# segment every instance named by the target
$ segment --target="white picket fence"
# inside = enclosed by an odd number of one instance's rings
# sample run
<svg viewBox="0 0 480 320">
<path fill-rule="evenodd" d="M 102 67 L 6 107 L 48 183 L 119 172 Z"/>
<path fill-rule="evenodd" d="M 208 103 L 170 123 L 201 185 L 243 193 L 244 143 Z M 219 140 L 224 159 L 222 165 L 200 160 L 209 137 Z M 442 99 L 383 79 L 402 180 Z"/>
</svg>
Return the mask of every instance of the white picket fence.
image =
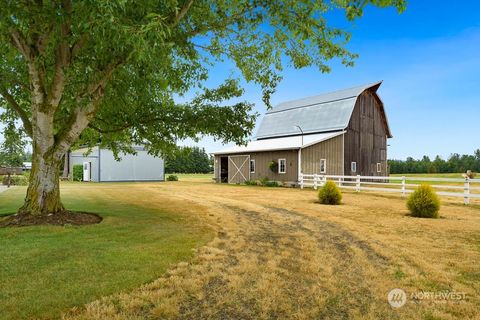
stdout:
<svg viewBox="0 0 480 320">
<path fill-rule="evenodd" d="M 458 178 L 438 178 L 414 177 L 372 176 L 348 176 L 330 175 L 308 174 L 300 174 L 299 179 L 300 188 L 309 187 L 316 189 L 324 184 L 328 180 L 333 180 L 340 188 L 354 189 L 357 193 L 362 190 L 386 192 L 394 192 L 401 193 L 404 197 L 408 193 L 414 192 L 412 191 L 421 184 L 407 183 L 407 181 L 424 182 L 441 182 L 445 184 L 430 184 L 436 191 L 438 195 L 454 197 L 464 197 L 464 204 L 469 204 L 472 198 L 480 199 L 480 179 Z M 457 183 L 457 185 L 446 184 L 448 183 Z"/>
</svg>

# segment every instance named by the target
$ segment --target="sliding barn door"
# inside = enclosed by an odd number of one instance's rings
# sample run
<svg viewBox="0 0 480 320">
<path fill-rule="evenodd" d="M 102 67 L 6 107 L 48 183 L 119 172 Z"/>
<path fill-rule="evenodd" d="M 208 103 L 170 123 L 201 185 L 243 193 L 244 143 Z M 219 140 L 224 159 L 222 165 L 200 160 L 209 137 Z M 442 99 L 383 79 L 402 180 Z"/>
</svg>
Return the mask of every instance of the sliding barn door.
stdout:
<svg viewBox="0 0 480 320">
<path fill-rule="evenodd" d="M 243 183 L 247 180 L 250 180 L 250 155 L 242 155 L 240 156 L 228 156 L 228 183 L 236 184 L 237 183 Z"/>
</svg>

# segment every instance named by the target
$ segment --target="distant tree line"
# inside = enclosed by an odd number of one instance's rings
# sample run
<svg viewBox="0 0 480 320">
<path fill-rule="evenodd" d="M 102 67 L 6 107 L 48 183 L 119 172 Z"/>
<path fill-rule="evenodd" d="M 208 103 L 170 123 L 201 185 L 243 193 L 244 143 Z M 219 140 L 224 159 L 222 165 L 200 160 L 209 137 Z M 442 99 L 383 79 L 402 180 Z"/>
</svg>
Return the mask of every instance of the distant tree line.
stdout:
<svg viewBox="0 0 480 320">
<path fill-rule="evenodd" d="M 15 126 L 11 125 L 4 128 L 3 134 L 4 140 L 0 142 L 0 166 L 15 167 L 21 167 L 25 161 L 31 161 L 31 153 L 25 151 L 26 141 L 21 138 L 21 135 L 16 132 L 14 127 Z"/>
<path fill-rule="evenodd" d="M 456 153 L 452 154 L 446 161 L 437 155 L 433 161 L 427 156 L 423 156 L 423 158 L 418 160 L 409 157 L 405 160 L 390 160 L 388 161 L 390 173 L 394 174 L 407 173 L 461 173 L 470 170 L 474 172 L 480 172 L 480 149 L 477 149 L 473 155 L 461 155 Z"/>
<path fill-rule="evenodd" d="M 172 154 L 166 156 L 165 161 L 165 173 L 208 173 L 213 171 L 212 161 L 209 156 L 203 148 L 195 147 L 181 147 Z"/>
</svg>

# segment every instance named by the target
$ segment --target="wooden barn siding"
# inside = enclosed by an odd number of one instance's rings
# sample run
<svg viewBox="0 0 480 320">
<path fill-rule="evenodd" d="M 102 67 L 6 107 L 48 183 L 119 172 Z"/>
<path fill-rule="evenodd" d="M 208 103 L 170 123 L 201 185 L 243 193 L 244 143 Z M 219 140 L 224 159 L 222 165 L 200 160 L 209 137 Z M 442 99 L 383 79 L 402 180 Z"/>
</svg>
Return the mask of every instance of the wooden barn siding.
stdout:
<svg viewBox="0 0 480 320">
<path fill-rule="evenodd" d="M 235 156 L 238 155 L 250 155 L 250 159 L 255 161 L 255 173 L 250 174 L 250 180 L 256 180 L 267 177 L 271 180 L 282 182 L 296 182 L 298 179 L 297 175 L 298 171 L 298 155 L 297 150 L 285 150 L 281 151 L 272 151 L 251 153 L 247 153 L 224 155 L 215 155 L 215 178 L 220 179 L 220 169 L 221 157 Z M 286 159 L 287 166 L 285 174 L 274 173 L 269 169 L 268 164 L 273 160 L 277 162 L 281 158 Z M 231 174 L 230 167 L 229 169 L 229 177 Z"/>
<path fill-rule="evenodd" d="M 387 145 L 386 133 L 380 109 L 380 105 L 371 92 L 367 91 L 358 96 L 356 104 L 345 135 L 345 175 L 372 175 L 374 176 L 387 175 Z M 351 162 L 357 162 L 357 173 L 351 173 Z M 377 173 L 376 163 L 382 163 L 382 172 Z M 385 150 L 385 158 L 381 160 L 381 149 Z"/>
<path fill-rule="evenodd" d="M 327 140 L 306 148 L 302 150 L 302 172 L 305 174 L 320 174 L 320 159 L 326 159 L 326 175 L 343 175 L 343 136 L 340 135 L 331 139 Z"/>
<path fill-rule="evenodd" d="M 298 150 L 284 150 L 282 151 L 272 151 L 255 153 L 251 153 L 251 159 L 255 161 L 256 165 L 255 172 L 251 174 L 251 179 L 255 180 L 267 177 L 271 180 L 279 181 L 284 182 L 296 182 L 298 179 Z M 273 160 L 277 162 L 281 158 L 286 159 L 286 174 L 280 174 L 277 172 L 273 173 L 267 165 Z"/>
</svg>

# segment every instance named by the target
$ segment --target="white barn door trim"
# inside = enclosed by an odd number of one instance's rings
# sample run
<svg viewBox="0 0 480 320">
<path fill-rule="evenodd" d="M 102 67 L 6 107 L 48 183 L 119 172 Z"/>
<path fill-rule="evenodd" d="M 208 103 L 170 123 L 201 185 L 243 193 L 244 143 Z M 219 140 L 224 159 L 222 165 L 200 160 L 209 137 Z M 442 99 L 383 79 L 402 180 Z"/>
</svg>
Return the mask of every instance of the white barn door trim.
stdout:
<svg viewBox="0 0 480 320">
<path fill-rule="evenodd" d="M 228 156 L 228 162 L 232 164 L 234 169 L 235 169 L 235 172 L 229 180 L 228 183 L 232 183 L 233 179 L 239 174 L 242 176 L 245 181 L 250 180 L 250 155 L 239 155 L 235 156 Z M 241 157 L 245 157 L 245 159 L 240 166 L 236 166 L 238 165 L 231 159 L 234 158 L 243 158 Z M 248 175 L 248 179 L 242 172 L 242 168 L 243 170 L 244 166 L 247 166 L 248 170 L 247 169 Z"/>
</svg>

